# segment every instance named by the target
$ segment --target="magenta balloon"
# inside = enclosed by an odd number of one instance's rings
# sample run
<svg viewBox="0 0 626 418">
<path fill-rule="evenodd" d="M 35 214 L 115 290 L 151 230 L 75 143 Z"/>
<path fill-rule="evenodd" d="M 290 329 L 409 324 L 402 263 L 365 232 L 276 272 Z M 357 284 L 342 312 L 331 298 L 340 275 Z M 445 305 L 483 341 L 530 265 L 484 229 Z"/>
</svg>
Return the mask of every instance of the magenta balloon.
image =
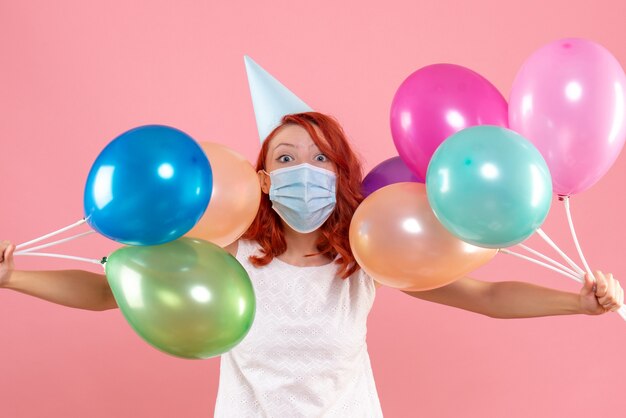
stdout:
<svg viewBox="0 0 626 418">
<path fill-rule="evenodd" d="M 551 172 L 554 192 L 560 195 L 569 195 L 581 192 L 592 186 L 607 172 L 621 151 L 626 137 L 626 116 L 625 105 L 626 77 L 619 63 L 605 48 L 594 42 L 582 39 L 563 39 L 546 45 L 530 56 L 525 62 L 514 80 L 510 98 L 510 126 L 533 143 L 543 155 Z"/>
<path fill-rule="evenodd" d="M 434 152 L 443 141 L 454 133 L 471 126 L 480 125 L 495 125 L 508 128 L 508 113 L 506 101 L 499 91 L 486 79 L 477 73 L 464 67 L 452 64 L 434 64 L 420 69 L 411 74 L 399 87 L 394 97 L 391 108 L 391 129 L 394 142 L 400 156 L 410 169 L 419 176 L 425 178 L 427 167 Z"/>
</svg>

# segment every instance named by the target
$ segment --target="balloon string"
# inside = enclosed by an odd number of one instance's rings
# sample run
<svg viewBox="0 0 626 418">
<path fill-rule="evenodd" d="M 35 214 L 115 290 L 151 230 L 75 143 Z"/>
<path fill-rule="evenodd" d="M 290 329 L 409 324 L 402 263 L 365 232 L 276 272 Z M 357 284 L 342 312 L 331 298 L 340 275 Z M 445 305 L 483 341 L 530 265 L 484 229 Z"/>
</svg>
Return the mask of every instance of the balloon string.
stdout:
<svg viewBox="0 0 626 418">
<path fill-rule="evenodd" d="M 501 249 L 498 251 L 504 254 L 510 255 L 526 260 L 544 267 L 570 278 L 580 283 L 584 281 L 582 277 L 577 275 L 573 275 L 560 269 L 548 264 L 543 262 L 521 254 L 505 249 Z"/>
<path fill-rule="evenodd" d="M 15 255 L 19 255 L 41 249 L 46 248 L 66 242 L 94 233 L 96 231 L 90 230 L 70 237 L 52 242 L 34 247 L 28 248 L 24 250 L 16 252 Z"/>
<path fill-rule="evenodd" d="M 568 222 L 571 234 L 573 239 L 580 258 L 585 268 L 587 273 L 591 277 L 595 279 L 584 256 L 575 231 L 571 213 L 569 201 L 569 196 L 563 196 L 562 199 L 564 203 L 566 211 L 567 217 Z"/>
<path fill-rule="evenodd" d="M 574 241 L 577 251 L 582 262 L 585 268 L 587 273 L 594 281 L 596 280 L 585 258 L 580 245 L 575 231 L 570 208 L 569 200 L 569 196 L 560 196 L 560 199 L 563 200 L 566 211 L 567 217 L 568 222 L 572 237 Z M 621 318 L 626 321 L 626 306 L 622 305 L 617 311 Z"/>
<path fill-rule="evenodd" d="M 86 262 L 96 264 L 102 265 L 106 262 L 106 258 L 100 259 L 102 260 L 74 256 L 61 254 L 46 253 L 24 252 L 19 253 L 15 253 L 14 255 L 27 256 L 32 256 L 49 257 L 67 259 Z"/>
<path fill-rule="evenodd" d="M 577 277 L 577 273 L 575 271 L 564 265 L 545 255 L 540 252 L 533 249 L 522 244 L 518 244 L 519 247 L 545 260 L 564 271 L 569 273 Z"/>
<path fill-rule="evenodd" d="M 48 238 L 59 234 L 75 227 L 81 225 L 86 222 L 85 217 L 79 221 L 73 224 L 53 232 L 32 240 L 26 242 L 18 245 L 17 244 L 16 249 L 18 250 L 32 244 L 39 242 Z"/>
<path fill-rule="evenodd" d="M 580 275 L 584 275 L 585 271 L 583 270 L 554 243 L 540 227 L 536 231 L 539 236 L 551 246 L 554 250 L 558 252 L 565 261 Z"/>
</svg>

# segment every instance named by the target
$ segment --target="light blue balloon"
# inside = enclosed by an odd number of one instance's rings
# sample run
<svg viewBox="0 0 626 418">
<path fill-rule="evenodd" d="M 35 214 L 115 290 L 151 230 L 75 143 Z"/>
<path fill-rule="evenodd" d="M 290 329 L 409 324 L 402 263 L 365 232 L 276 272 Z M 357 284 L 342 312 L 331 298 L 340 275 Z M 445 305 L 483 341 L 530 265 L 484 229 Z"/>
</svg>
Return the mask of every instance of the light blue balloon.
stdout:
<svg viewBox="0 0 626 418">
<path fill-rule="evenodd" d="M 427 192 L 430 205 L 440 222 L 453 234 L 464 241 L 478 246 L 490 248 L 504 248 L 520 243 L 530 236 L 545 221 L 551 205 L 552 185 L 550 173 L 545 161 L 537 149 L 527 140 L 512 130 L 495 126 L 483 125 L 464 129 L 446 139 L 435 152 L 429 164 L 426 179 Z"/>
<path fill-rule="evenodd" d="M 130 245 L 158 245 L 177 239 L 190 230 L 204 214 L 212 193 L 212 171 L 208 160 L 202 149 L 190 136 L 175 128 L 158 125 L 148 125 L 132 129 L 120 135 L 107 145 L 96 159 L 88 175 L 84 196 L 84 209 L 87 222 L 97 231 L 108 238 Z"/>
</svg>

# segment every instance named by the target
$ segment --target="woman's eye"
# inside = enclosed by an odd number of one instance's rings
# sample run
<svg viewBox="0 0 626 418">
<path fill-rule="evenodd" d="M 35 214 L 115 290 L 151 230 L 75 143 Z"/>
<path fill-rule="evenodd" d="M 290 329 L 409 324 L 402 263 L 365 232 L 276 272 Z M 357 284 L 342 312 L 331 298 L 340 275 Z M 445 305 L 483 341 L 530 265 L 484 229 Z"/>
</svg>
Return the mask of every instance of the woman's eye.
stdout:
<svg viewBox="0 0 626 418">
<path fill-rule="evenodd" d="M 324 154 L 320 154 L 315 157 L 316 162 L 317 161 L 322 162 L 327 162 L 328 160 L 328 156 L 327 158 Z"/>
<path fill-rule="evenodd" d="M 278 158 L 279 163 L 280 162 L 281 162 L 285 163 L 293 161 L 293 158 L 291 156 L 287 155 L 283 155 Z"/>
</svg>

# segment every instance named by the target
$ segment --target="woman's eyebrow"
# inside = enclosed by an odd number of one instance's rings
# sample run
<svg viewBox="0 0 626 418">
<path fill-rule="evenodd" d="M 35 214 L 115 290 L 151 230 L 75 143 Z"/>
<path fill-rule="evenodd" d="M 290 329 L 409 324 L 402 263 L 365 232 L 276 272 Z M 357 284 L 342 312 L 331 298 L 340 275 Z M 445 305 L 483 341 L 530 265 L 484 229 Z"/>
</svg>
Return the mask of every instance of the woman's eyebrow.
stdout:
<svg viewBox="0 0 626 418">
<path fill-rule="evenodd" d="M 288 143 L 281 143 L 277 144 L 274 148 L 275 151 L 279 146 L 285 145 L 283 146 L 289 146 L 295 148 L 295 145 Z"/>
<path fill-rule="evenodd" d="M 297 148 L 296 145 L 288 143 L 280 143 L 276 145 L 273 150 L 276 150 L 278 147 L 283 146 L 288 146 L 293 148 Z M 318 148 L 316 144 L 311 144 L 310 143 L 309 148 Z"/>
</svg>

